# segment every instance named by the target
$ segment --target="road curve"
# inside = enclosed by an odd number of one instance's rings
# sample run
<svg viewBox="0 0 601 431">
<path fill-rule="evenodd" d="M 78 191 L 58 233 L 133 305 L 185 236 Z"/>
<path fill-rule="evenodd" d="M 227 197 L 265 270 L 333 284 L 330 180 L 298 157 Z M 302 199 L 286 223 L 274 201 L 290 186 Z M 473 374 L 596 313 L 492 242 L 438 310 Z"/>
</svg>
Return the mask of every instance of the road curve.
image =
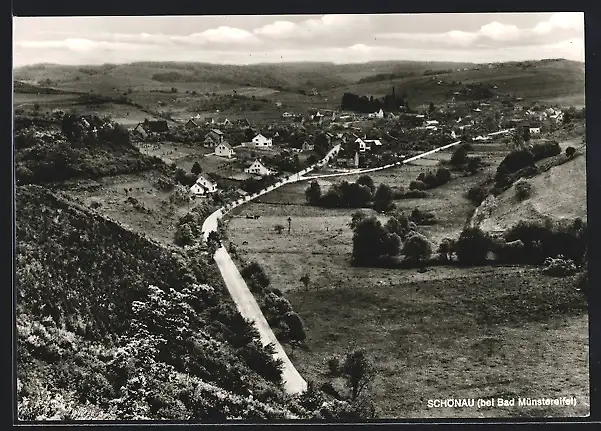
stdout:
<svg viewBox="0 0 601 431">
<path fill-rule="evenodd" d="M 253 321 L 260 335 L 261 342 L 265 345 L 273 343 L 275 350 L 274 356 L 282 360 L 283 364 L 282 378 L 286 392 L 296 394 L 306 391 L 307 384 L 291 362 L 286 353 L 273 332 L 254 297 L 227 251 L 222 245 L 215 252 L 214 259 L 220 271 L 228 290 L 234 301 L 241 315 L 245 318 Z M 217 231 L 218 221 L 226 213 L 238 206 L 285 184 L 298 181 L 302 176 L 315 168 L 326 163 L 333 154 L 339 150 L 339 146 L 335 146 L 322 160 L 315 165 L 291 176 L 287 179 L 267 188 L 256 194 L 248 196 L 224 208 L 220 208 L 210 215 L 203 223 L 202 230 L 205 241 L 211 231 Z"/>
<path fill-rule="evenodd" d="M 274 356 L 282 360 L 283 364 L 282 378 L 284 382 L 284 389 L 291 394 L 297 394 L 306 391 L 307 383 L 298 372 L 292 363 L 270 327 L 254 297 L 227 251 L 222 245 L 216 250 L 214 257 L 228 290 L 242 316 L 254 322 L 259 332 L 261 341 L 265 345 L 273 342 L 275 349 Z M 457 141 L 393 164 L 375 168 L 365 169 L 342 173 L 328 174 L 313 176 L 304 176 L 316 168 L 325 165 L 340 149 L 340 144 L 333 147 L 324 158 L 312 166 L 255 194 L 249 195 L 235 202 L 217 210 L 207 217 L 202 226 L 203 236 L 206 242 L 210 231 L 217 231 L 218 220 L 233 209 L 286 184 L 310 179 L 359 174 L 377 171 L 402 165 L 442 150 L 458 145 L 461 141 Z"/>
</svg>

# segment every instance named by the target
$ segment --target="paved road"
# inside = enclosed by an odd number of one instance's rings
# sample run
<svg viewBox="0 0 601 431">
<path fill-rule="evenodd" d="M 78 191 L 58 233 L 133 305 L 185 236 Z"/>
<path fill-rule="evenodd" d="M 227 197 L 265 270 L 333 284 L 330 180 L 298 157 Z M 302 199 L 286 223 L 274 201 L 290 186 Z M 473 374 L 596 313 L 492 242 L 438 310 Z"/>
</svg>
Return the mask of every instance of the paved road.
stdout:
<svg viewBox="0 0 601 431">
<path fill-rule="evenodd" d="M 291 394 L 303 393 L 307 388 L 307 383 L 298 372 L 292 363 L 270 327 L 254 297 L 227 251 L 222 245 L 216 252 L 214 257 L 228 290 L 242 316 L 254 322 L 258 330 L 263 346 L 273 342 L 275 349 L 275 356 L 283 361 L 282 377 L 285 390 Z M 235 207 L 258 197 L 284 184 L 295 182 L 304 175 L 318 166 L 325 164 L 332 155 L 340 149 L 338 145 L 329 152 L 327 156 L 314 166 L 306 169 L 275 185 L 267 188 L 255 195 L 251 195 L 237 201 L 235 205 L 220 209 L 211 214 L 205 221 L 202 227 L 203 235 L 206 240 L 210 232 L 217 230 L 218 220 L 226 213 L 230 211 Z"/>
<path fill-rule="evenodd" d="M 215 252 L 214 259 L 219 268 L 228 290 L 242 316 L 255 322 L 263 344 L 273 343 L 275 347 L 275 356 L 283 361 L 282 377 L 284 381 L 284 387 L 287 392 L 293 394 L 304 392 L 307 387 L 307 383 L 298 372 L 289 359 L 265 318 L 260 308 L 226 249 L 222 246 Z M 286 184 L 316 178 L 361 174 L 386 169 L 405 164 L 445 149 L 458 145 L 462 141 L 458 141 L 398 162 L 381 167 L 357 170 L 350 172 L 312 176 L 304 176 L 318 167 L 326 165 L 330 160 L 340 149 L 340 145 L 334 146 L 325 157 L 314 165 L 255 194 L 247 196 L 224 208 L 220 208 L 209 216 L 203 224 L 202 229 L 205 240 L 210 232 L 217 230 L 218 220 L 234 208 Z"/>
</svg>

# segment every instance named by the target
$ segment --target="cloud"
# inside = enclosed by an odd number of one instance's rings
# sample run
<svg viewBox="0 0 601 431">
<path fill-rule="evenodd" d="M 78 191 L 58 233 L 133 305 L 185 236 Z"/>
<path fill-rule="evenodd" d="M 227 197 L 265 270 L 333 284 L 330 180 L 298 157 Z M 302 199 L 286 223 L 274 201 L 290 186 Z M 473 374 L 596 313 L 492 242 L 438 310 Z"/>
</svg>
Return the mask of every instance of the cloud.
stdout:
<svg viewBox="0 0 601 431">
<path fill-rule="evenodd" d="M 549 20 L 538 24 L 532 29 L 533 32 L 539 34 L 547 34 L 556 29 L 579 31 L 583 31 L 584 27 L 584 14 L 580 12 L 563 12 L 553 14 Z"/>
<path fill-rule="evenodd" d="M 472 47 L 476 48 L 497 47 L 502 48 L 508 45 L 547 45 L 554 41 L 565 39 L 567 35 L 583 37 L 584 25 L 582 13 L 555 13 L 547 21 L 541 22 L 532 28 L 521 29 L 514 25 L 510 25 L 495 21 L 481 26 L 477 31 L 469 32 L 455 30 L 442 33 L 382 33 L 376 34 L 376 39 L 402 41 L 420 44 L 433 43 L 462 48 Z"/>
<path fill-rule="evenodd" d="M 508 25 L 497 22 L 492 22 L 481 27 L 477 34 L 495 41 L 511 41 L 518 40 L 521 35 L 520 29 L 516 26 L 512 25 Z"/>
<path fill-rule="evenodd" d="M 355 31 L 369 27 L 372 22 L 371 17 L 367 15 L 341 15 L 324 15 L 319 18 L 311 18 L 299 23 L 295 23 L 290 21 L 276 21 L 258 28 L 253 31 L 256 34 L 268 38 L 282 39 L 295 38 L 300 38 L 304 39 L 321 37 L 339 35 L 343 32 Z"/>
</svg>

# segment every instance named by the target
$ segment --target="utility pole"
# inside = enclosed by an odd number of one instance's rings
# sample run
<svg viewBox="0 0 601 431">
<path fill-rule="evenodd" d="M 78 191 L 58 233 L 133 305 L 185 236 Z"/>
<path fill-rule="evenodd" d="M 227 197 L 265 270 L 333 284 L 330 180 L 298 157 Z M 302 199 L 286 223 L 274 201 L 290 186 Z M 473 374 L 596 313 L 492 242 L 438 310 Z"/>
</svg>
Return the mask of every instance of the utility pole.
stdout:
<svg viewBox="0 0 601 431">
<path fill-rule="evenodd" d="M 288 220 L 288 232 L 290 235 L 291 227 L 291 219 L 292 221 L 291 217 L 288 217 L 287 222 Z"/>
</svg>

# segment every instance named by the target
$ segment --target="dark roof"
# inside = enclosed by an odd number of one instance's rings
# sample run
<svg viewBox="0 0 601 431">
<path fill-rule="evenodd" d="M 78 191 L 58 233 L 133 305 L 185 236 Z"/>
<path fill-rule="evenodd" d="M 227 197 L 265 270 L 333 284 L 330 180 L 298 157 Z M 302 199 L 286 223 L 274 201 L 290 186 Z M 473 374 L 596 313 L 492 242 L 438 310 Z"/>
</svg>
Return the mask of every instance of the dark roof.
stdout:
<svg viewBox="0 0 601 431">
<path fill-rule="evenodd" d="M 144 125 L 146 130 L 152 132 L 159 132 L 157 133 L 168 131 L 168 126 L 167 121 L 163 120 L 151 120 L 149 121 L 145 121 Z"/>
</svg>

